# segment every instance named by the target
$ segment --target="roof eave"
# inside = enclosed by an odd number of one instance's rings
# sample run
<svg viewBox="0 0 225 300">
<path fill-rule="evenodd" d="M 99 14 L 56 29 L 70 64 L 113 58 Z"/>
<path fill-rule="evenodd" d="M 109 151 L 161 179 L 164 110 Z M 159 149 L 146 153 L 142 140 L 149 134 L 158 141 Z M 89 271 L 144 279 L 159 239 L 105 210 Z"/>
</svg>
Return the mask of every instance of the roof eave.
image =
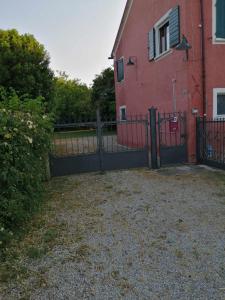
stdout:
<svg viewBox="0 0 225 300">
<path fill-rule="evenodd" d="M 127 1 L 122 18 L 116 38 L 114 43 L 113 50 L 112 50 L 110 59 L 113 59 L 115 57 L 115 53 L 118 47 L 124 29 L 130 12 L 132 4 L 133 4 L 133 0 L 127 0 Z"/>
</svg>

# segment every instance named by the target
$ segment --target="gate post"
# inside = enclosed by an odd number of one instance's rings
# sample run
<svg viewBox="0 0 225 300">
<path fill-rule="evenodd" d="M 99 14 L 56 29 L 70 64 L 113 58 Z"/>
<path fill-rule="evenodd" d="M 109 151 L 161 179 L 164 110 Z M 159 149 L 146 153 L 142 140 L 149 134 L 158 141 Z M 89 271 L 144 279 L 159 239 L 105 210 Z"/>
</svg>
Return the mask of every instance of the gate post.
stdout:
<svg viewBox="0 0 225 300">
<path fill-rule="evenodd" d="M 157 134 L 156 117 L 156 113 L 157 109 L 153 107 L 152 106 L 149 110 L 150 116 L 150 123 L 151 147 L 151 165 L 153 169 L 158 169 L 158 165 L 157 150 Z"/>
</svg>

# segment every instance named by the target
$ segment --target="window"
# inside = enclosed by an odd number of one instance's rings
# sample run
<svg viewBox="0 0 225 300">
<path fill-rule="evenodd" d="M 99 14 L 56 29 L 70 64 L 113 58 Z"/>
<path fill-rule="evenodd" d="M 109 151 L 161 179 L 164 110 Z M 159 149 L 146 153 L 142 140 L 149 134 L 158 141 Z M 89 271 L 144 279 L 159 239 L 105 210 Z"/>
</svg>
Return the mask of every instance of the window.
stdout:
<svg viewBox="0 0 225 300">
<path fill-rule="evenodd" d="M 180 11 L 179 6 L 177 6 L 170 10 L 157 22 L 149 33 L 149 42 L 148 46 L 149 50 L 149 60 L 152 60 L 157 58 L 166 53 L 172 48 L 179 44 L 180 42 Z"/>
<path fill-rule="evenodd" d="M 126 121 L 127 118 L 126 113 L 126 106 L 121 106 L 120 109 L 120 120 L 122 121 Z"/>
<path fill-rule="evenodd" d="M 154 27 L 155 31 L 155 36 L 156 58 L 166 52 L 170 49 L 170 41 L 169 30 L 170 26 L 169 19 L 169 12 L 161 18 L 155 25 Z"/>
<path fill-rule="evenodd" d="M 163 26 L 159 28 L 159 54 L 165 53 L 164 52 L 169 50 L 170 46 L 169 48 L 169 22 L 165 22 L 167 23 L 163 25 Z"/>
<path fill-rule="evenodd" d="M 122 58 L 120 59 L 116 62 L 117 68 L 117 81 L 120 82 L 124 80 L 124 59 Z"/>
<path fill-rule="evenodd" d="M 220 42 L 224 43 L 225 41 L 225 1 L 223 0 L 213 0 L 213 28 L 214 42 L 220 43 Z"/>
<path fill-rule="evenodd" d="M 213 94 L 213 117 L 217 119 L 220 118 L 225 118 L 225 88 L 216 88 L 218 89 L 214 89 Z"/>
</svg>

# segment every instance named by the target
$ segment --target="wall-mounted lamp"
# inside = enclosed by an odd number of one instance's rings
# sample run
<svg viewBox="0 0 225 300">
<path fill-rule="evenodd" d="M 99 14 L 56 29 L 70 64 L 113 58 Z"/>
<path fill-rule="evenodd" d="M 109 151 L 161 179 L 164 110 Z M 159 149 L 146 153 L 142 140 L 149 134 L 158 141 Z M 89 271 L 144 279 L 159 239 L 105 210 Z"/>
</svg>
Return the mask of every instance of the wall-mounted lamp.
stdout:
<svg viewBox="0 0 225 300">
<path fill-rule="evenodd" d="M 177 45 L 175 49 L 179 51 L 186 51 L 186 59 L 188 62 L 189 56 L 189 51 L 192 47 L 189 43 L 186 37 L 183 35 L 181 43 Z"/>
<path fill-rule="evenodd" d="M 127 63 L 127 66 L 131 66 L 135 65 L 135 57 L 129 57 L 129 59 Z"/>
<path fill-rule="evenodd" d="M 192 108 L 192 113 L 193 115 L 197 115 L 199 112 L 200 111 L 196 108 Z"/>
</svg>

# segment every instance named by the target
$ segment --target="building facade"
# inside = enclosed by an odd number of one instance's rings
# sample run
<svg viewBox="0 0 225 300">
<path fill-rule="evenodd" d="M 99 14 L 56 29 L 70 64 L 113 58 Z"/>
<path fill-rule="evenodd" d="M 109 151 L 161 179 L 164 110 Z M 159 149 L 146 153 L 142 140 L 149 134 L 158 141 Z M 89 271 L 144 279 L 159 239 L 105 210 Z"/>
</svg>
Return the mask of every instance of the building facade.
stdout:
<svg viewBox="0 0 225 300">
<path fill-rule="evenodd" d="M 145 114 L 151 106 L 157 107 L 158 111 L 167 113 L 179 111 L 186 112 L 187 118 L 187 132 L 188 160 L 193 163 L 196 158 L 196 115 L 218 118 L 225 117 L 225 0 L 128 0 L 113 49 L 112 56 L 114 60 L 115 72 L 117 115 L 120 119 L 125 119 L 126 115 Z"/>
</svg>

